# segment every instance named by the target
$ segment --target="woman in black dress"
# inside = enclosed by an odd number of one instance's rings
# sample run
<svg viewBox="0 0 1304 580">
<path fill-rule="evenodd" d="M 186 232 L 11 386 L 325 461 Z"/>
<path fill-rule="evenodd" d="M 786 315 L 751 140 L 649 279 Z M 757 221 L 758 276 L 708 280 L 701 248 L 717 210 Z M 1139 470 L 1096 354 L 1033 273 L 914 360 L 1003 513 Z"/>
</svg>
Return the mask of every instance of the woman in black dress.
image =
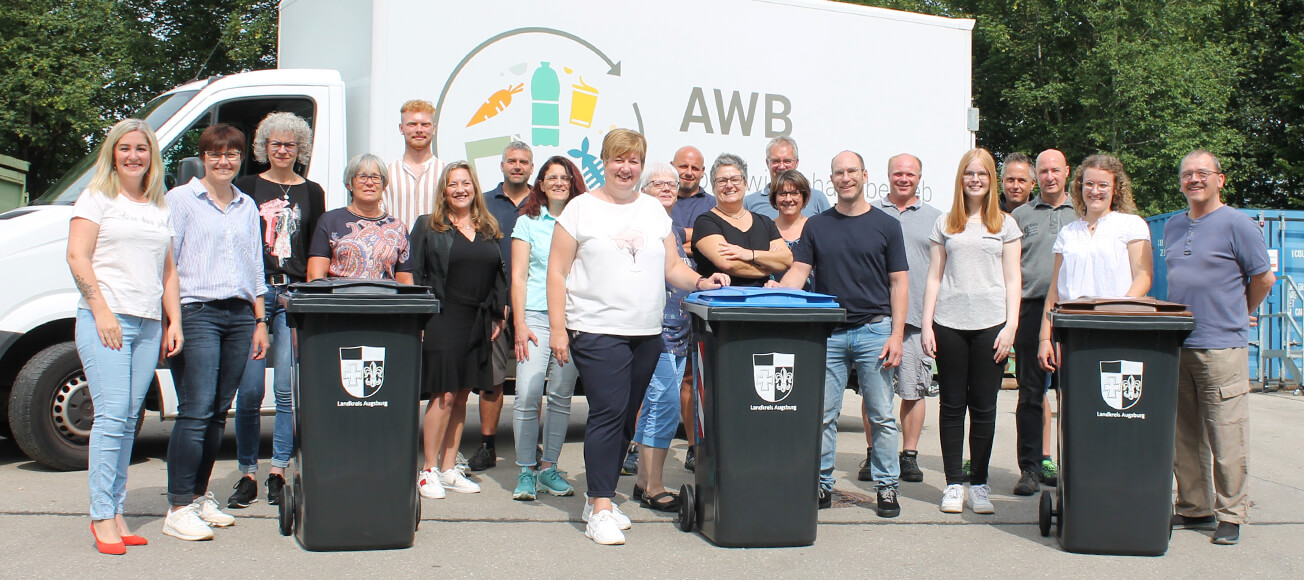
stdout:
<svg viewBox="0 0 1304 580">
<path fill-rule="evenodd" d="M 492 342 L 502 327 L 507 288 L 506 276 L 498 241 L 502 235 L 496 220 L 489 212 L 471 166 L 463 161 L 446 164 L 437 189 L 434 212 L 419 217 L 411 235 L 413 272 L 416 284 L 430 286 L 441 304 L 441 313 L 431 319 L 423 338 L 423 391 L 431 396 L 423 421 L 424 465 L 417 478 L 422 497 L 445 498 L 445 489 L 463 493 L 475 493 L 481 490 L 454 465 L 465 419 L 467 398 L 472 387 L 488 388 L 492 383 L 490 357 Z"/>
<path fill-rule="evenodd" d="M 700 215 L 695 222 L 692 235 L 692 249 L 696 257 L 697 271 L 703 278 L 719 272 L 728 273 L 733 285 L 760 287 L 770 280 L 772 275 L 786 271 L 792 263 L 792 254 L 773 221 L 768 218 L 745 209 L 743 203 L 747 184 L 746 163 L 735 155 L 726 153 L 720 155 L 711 166 L 710 175 L 717 201 L 716 207 Z"/>
</svg>

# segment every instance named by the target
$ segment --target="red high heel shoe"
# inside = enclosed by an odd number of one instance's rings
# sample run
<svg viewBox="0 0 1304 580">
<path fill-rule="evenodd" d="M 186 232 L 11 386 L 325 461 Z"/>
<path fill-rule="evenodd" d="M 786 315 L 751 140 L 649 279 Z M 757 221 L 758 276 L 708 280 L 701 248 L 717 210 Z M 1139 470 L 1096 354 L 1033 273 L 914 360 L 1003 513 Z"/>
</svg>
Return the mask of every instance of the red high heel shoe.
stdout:
<svg viewBox="0 0 1304 580">
<path fill-rule="evenodd" d="M 148 545 L 148 540 L 141 536 L 132 534 L 130 535 L 123 535 L 122 539 L 125 546 L 141 546 Z"/>
<path fill-rule="evenodd" d="M 93 524 L 90 525 L 97 550 L 103 554 L 118 555 L 122 555 L 126 553 L 126 544 L 122 541 L 114 543 L 107 543 L 100 541 L 96 532 Z"/>
</svg>

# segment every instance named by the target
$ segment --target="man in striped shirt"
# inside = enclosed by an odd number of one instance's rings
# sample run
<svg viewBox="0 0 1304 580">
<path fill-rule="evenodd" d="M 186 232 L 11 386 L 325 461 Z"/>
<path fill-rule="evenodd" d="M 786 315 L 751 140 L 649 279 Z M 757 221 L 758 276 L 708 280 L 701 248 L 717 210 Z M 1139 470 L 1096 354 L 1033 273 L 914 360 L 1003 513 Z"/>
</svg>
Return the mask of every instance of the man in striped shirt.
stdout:
<svg viewBox="0 0 1304 580">
<path fill-rule="evenodd" d="M 433 209 L 436 190 L 443 164 L 432 152 L 434 131 L 434 107 L 429 101 L 413 99 L 404 103 L 400 109 L 401 119 L 399 127 L 405 142 L 405 153 L 389 166 L 390 181 L 382 196 L 385 211 L 402 222 L 409 231 L 420 216 L 431 213 Z"/>
</svg>

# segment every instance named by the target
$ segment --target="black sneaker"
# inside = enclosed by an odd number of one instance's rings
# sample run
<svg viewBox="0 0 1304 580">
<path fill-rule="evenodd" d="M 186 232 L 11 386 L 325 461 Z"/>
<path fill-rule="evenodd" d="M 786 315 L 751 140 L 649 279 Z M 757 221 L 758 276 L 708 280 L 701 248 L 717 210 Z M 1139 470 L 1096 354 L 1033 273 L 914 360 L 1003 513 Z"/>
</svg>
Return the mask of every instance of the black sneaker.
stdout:
<svg viewBox="0 0 1304 580">
<path fill-rule="evenodd" d="M 888 488 L 877 492 L 877 503 L 876 507 L 878 516 L 884 518 L 891 518 L 899 516 L 901 511 L 897 496 L 897 490 L 894 488 Z"/>
<path fill-rule="evenodd" d="M 624 476 L 633 475 L 637 475 L 639 453 L 637 445 L 631 444 L 629 448 L 622 464 L 620 474 Z"/>
<path fill-rule="evenodd" d="M 1027 468 L 1022 471 L 1021 477 L 1013 490 L 1014 495 L 1025 496 L 1032 496 L 1040 490 L 1040 475 L 1039 471 L 1032 468 Z"/>
<path fill-rule="evenodd" d="M 695 472 L 696 459 L 695 454 L 695 446 L 690 445 L 687 450 L 684 465 L 684 469 L 689 472 Z"/>
<path fill-rule="evenodd" d="M 1216 530 L 1211 540 L 1213 544 L 1224 545 L 1236 545 L 1239 541 L 1239 525 L 1231 522 L 1224 521 L 1218 523 Z"/>
<path fill-rule="evenodd" d="M 241 476 L 233 487 L 236 491 L 228 498 L 228 508 L 242 509 L 257 501 L 257 483 L 253 478 Z"/>
<path fill-rule="evenodd" d="M 858 481 L 873 481 L 873 477 L 871 465 L 872 448 L 867 448 L 866 459 L 861 462 L 857 477 Z"/>
<path fill-rule="evenodd" d="M 280 505 L 283 495 L 283 490 L 286 482 L 282 475 L 273 473 L 269 475 L 266 481 L 268 502 L 271 505 Z"/>
<path fill-rule="evenodd" d="M 483 471 L 496 466 L 496 455 L 495 450 L 483 445 L 472 455 L 468 462 L 469 469 L 473 471 Z"/>
<path fill-rule="evenodd" d="M 832 498 L 832 494 L 822 489 L 819 490 L 818 509 L 827 509 L 831 508 Z"/>
<path fill-rule="evenodd" d="M 903 481 L 910 482 L 922 482 L 924 478 L 917 461 L 918 452 L 913 450 L 907 450 L 901 452 L 899 456 L 900 472 L 899 478 Z"/>
<path fill-rule="evenodd" d="M 1194 517 L 1174 514 L 1170 520 L 1172 529 L 1212 529 L 1217 522 L 1214 515 Z"/>
</svg>

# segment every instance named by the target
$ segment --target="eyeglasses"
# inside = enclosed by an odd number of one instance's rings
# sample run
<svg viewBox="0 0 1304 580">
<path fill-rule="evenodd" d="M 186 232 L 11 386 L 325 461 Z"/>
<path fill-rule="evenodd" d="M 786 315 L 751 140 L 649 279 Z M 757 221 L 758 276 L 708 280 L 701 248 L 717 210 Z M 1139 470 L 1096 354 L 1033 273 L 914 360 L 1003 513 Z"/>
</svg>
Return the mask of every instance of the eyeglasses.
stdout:
<svg viewBox="0 0 1304 580">
<path fill-rule="evenodd" d="M 802 193 L 797 191 L 781 191 L 775 193 L 776 198 L 791 197 L 802 197 Z"/>
<path fill-rule="evenodd" d="M 1220 172 L 1201 169 L 1203 170 L 1185 171 L 1180 174 L 1181 181 L 1189 181 L 1196 178 L 1200 181 L 1206 180 L 1213 175 L 1220 174 Z"/>
<path fill-rule="evenodd" d="M 654 180 L 647 183 L 646 187 L 652 189 L 674 189 L 678 187 L 678 183 L 674 181 L 660 180 Z"/>
<path fill-rule="evenodd" d="M 745 178 L 740 175 L 735 175 L 737 176 L 718 178 L 713 182 L 716 187 L 722 187 L 728 184 L 732 184 L 739 187 L 745 183 Z"/>
<path fill-rule="evenodd" d="M 272 150 L 283 149 L 292 152 L 297 150 L 298 145 L 294 142 L 289 142 L 269 141 L 266 146 Z"/>
<path fill-rule="evenodd" d="M 572 177 L 568 175 L 549 175 L 544 177 L 543 181 L 546 183 L 555 183 L 560 182 L 565 183 L 573 181 Z"/>
<path fill-rule="evenodd" d="M 354 180 L 360 182 L 374 182 L 379 183 L 383 181 L 381 175 L 375 174 L 358 174 L 354 176 Z"/>
<path fill-rule="evenodd" d="M 984 179 L 988 179 L 991 175 L 985 171 L 978 172 L 970 171 L 965 171 L 962 176 L 966 179 L 971 179 L 975 178 Z"/>
<path fill-rule="evenodd" d="M 1106 182 L 1083 182 L 1082 186 L 1084 190 L 1090 190 L 1104 192 L 1112 190 L 1114 184 Z"/>
<path fill-rule="evenodd" d="M 217 161 L 223 159 L 230 161 L 237 161 L 241 158 L 241 153 L 237 151 L 215 152 L 217 151 L 206 151 L 204 153 L 206 158 L 211 161 Z"/>
</svg>

